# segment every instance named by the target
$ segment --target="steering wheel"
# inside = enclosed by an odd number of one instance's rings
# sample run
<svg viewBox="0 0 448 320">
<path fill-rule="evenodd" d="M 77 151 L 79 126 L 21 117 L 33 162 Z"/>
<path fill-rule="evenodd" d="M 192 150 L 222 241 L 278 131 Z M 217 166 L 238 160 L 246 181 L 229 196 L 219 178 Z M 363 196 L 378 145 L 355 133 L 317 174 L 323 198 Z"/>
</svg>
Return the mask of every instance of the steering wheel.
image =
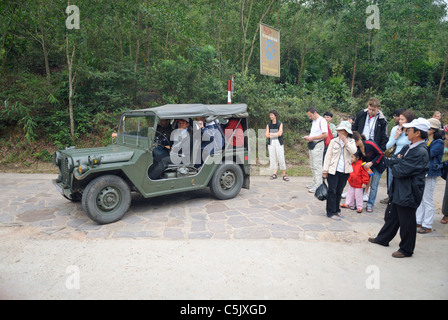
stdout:
<svg viewBox="0 0 448 320">
<path fill-rule="evenodd" d="M 166 135 L 159 131 L 156 131 L 155 134 L 154 145 L 155 143 L 156 147 L 160 146 L 164 148 L 166 146 L 162 144 L 164 138 L 167 141 L 169 146 L 171 147 L 171 142 L 166 136 Z"/>
</svg>

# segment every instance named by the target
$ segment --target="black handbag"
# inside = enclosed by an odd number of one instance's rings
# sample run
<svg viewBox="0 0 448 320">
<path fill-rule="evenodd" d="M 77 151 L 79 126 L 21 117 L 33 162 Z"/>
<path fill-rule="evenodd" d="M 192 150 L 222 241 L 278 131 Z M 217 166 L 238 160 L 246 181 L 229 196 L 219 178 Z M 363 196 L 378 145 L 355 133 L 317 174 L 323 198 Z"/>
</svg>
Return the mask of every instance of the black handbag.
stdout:
<svg viewBox="0 0 448 320">
<path fill-rule="evenodd" d="M 319 140 L 321 141 L 312 141 L 308 142 L 308 149 L 310 150 L 314 150 L 315 146 L 319 143 L 323 141 L 324 140 Z"/>
<path fill-rule="evenodd" d="M 441 177 L 445 180 L 447 180 L 448 170 L 448 161 L 446 161 L 442 163 L 441 172 Z"/>
<path fill-rule="evenodd" d="M 317 188 L 315 192 L 315 196 L 318 200 L 323 201 L 327 200 L 328 194 L 328 188 L 325 182 L 325 179 L 324 179 L 322 184 Z"/>
</svg>

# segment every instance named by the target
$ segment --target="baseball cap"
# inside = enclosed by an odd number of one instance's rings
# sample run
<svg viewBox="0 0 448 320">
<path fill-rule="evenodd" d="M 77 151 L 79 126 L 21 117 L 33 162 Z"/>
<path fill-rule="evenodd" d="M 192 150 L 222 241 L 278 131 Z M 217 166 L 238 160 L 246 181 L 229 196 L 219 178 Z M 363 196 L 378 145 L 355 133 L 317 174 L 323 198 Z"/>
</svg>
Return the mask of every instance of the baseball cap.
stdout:
<svg viewBox="0 0 448 320">
<path fill-rule="evenodd" d="M 414 120 L 410 123 L 407 123 L 403 124 L 403 127 L 406 128 L 415 128 L 421 131 L 428 132 L 431 127 L 430 122 L 427 120 L 423 118 L 419 118 Z"/>
<path fill-rule="evenodd" d="M 441 128 L 441 124 L 439 120 L 434 118 L 429 118 L 431 119 L 428 119 L 429 124 L 430 122 L 430 127 L 434 129 L 439 129 Z"/>
</svg>

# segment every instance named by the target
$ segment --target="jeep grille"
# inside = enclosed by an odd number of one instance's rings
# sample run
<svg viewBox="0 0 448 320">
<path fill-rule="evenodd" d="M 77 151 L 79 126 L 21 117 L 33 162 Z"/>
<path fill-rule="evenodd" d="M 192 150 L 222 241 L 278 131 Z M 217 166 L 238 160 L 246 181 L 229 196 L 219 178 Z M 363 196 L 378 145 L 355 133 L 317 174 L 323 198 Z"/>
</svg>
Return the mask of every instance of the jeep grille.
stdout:
<svg viewBox="0 0 448 320">
<path fill-rule="evenodd" d="M 65 186 L 69 186 L 70 184 L 70 174 L 69 163 L 69 159 L 66 157 L 64 157 L 61 162 L 61 169 L 62 181 Z"/>
</svg>

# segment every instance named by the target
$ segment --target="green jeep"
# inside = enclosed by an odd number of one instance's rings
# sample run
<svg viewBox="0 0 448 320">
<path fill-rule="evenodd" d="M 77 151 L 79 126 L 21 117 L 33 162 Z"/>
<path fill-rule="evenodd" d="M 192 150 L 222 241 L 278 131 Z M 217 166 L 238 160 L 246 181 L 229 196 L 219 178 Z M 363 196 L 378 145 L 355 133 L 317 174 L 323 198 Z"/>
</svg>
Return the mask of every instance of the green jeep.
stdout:
<svg viewBox="0 0 448 320">
<path fill-rule="evenodd" d="M 201 189 L 209 187 L 215 197 L 224 200 L 237 196 L 242 188 L 250 189 L 250 179 L 249 150 L 247 134 L 248 122 L 247 106 L 243 104 L 213 105 L 167 105 L 159 107 L 125 112 L 122 114 L 116 141 L 109 146 L 101 148 L 77 149 L 73 147 L 58 151 L 54 155 L 54 164 L 59 168 L 59 177 L 52 181 L 63 196 L 72 201 L 80 201 L 88 217 L 99 224 L 105 224 L 115 222 L 121 219 L 130 207 L 131 199 L 131 192 L 137 192 L 147 198 Z M 193 136 L 188 151 L 186 147 L 174 152 L 173 133 L 178 129 L 174 128 L 170 138 L 161 130 L 160 123 L 168 118 L 170 126 L 176 126 L 176 119 L 188 120 L 188 133 Z M 211 153 L 204 152 L 203 146 L 214 141 L 204 141 L 202 130 L 198 128 L 198 122 L 193 120 L 200 116 L 208 123 L 212 123 L 214 128 L 218 130 L 223 143 Z M 170 155 L 176 154 L 176 158 L 163 168 L 162 174 L 156 179 L 150 177 L 155 163 L 156 155 L 162 149 Z M 183 161 L 173 161 L 180 158 Z"/>
</svg>

